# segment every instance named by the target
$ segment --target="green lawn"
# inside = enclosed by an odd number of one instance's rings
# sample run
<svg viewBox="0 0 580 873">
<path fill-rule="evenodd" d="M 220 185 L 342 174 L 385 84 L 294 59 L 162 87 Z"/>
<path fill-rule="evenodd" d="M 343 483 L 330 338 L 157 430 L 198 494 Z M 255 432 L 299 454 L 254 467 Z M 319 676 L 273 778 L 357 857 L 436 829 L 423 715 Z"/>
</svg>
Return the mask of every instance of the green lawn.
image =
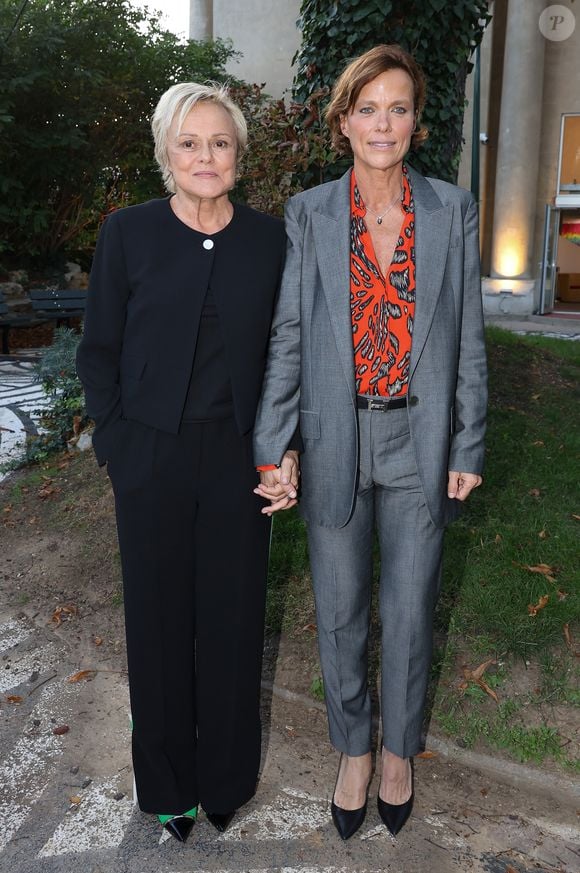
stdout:
<svg viewBox="0 0 580 873">
<path fill-rule="evenodd" d="M 536 337 L 519 337 L 494 327 L 487 330 L 490 374 L 490 396 L 486 467 L 483 487 L 473 494 L 460 521 L 451 526 L 446 535 L 443 587 L 436 618 L 436 642 L 431 699 L 434 725 L 467 746 L 482 743 L 504 749 L 521 760 L 541 761 L 547 756 L 567 766 L 577 767 L 576 745 L 559 731 L 558 718 L 573 724 L 579 702 L 580 626 L 579 496 L 580 468 L 580 343 Z M 299 631 L 313 616 L 304 528 L 293 511 L 276 518 L 273 535 L 268 610 L 269 631 Z M 463 675 L 463 667 L 471 670 L 492 659 L 482 678 L 488 690 Z"/>
</svg>

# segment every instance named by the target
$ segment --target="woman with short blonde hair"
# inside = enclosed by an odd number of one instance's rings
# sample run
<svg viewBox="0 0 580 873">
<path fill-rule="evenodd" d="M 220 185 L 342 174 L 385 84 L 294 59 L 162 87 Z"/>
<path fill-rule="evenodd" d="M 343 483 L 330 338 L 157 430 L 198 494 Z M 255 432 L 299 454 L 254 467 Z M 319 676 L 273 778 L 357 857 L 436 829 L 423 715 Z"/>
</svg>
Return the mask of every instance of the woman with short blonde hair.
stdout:
<svg viewBox="0 0 580 873">
<path fill-rule="evenodd" d="M 222 86 L 180 83 L 161 96 L 152 120 L 156 157 L 169 195 L 110 214 L 101 229 L 92 269 L 83 337 L 78 352 L 78 370 L 95 425 L 93 443 L 99 464 L 106 464 L 114 491 L 122 568 L 133 732 L 132 749 L 138 801 L 143 812 L 154 813 L 173 836 L 183 842 L 189 835 L 201 804 L 209 821 L 221 832 L 255 792 L 261 752 L 259 697 L 270 521 L 259 512 L 264 502 L 252 493 L 257 479 L 251 456 L 251 436 L 262 379 L 272 311 L 284 257 L 285 236 L 282 222 L 230 200 L 240 157 L 246 147 L 247 129 L 242 113 Z"/>
</svg>

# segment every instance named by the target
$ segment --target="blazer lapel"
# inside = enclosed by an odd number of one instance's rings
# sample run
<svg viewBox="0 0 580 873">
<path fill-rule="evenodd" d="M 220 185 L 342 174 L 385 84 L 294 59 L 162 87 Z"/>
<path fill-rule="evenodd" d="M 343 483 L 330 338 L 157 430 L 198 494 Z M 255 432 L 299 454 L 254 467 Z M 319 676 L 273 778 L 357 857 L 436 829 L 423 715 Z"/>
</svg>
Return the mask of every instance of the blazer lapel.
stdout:
<svg viewBox="0 0 580 873">
<path fill-rule="evenodd" d="M 428 180 L 409 168 L 415 211 L 416 298 L 410 369 L 412 375 L 419 360 L 428 335 L 435 308 L 441 291 L 447 258 L 452 218 L 452 207 L 443 205 Z"/>
<path fill-rule="evenodd" d="M 319 206 L 312 216 L 312 223 L 316 254 L 333 332 L 346 381 L 354 399 L 355 387 L 354 364 L 350 302 L 350 170 L 332 186 L 327 201 Z"/>
</svg>

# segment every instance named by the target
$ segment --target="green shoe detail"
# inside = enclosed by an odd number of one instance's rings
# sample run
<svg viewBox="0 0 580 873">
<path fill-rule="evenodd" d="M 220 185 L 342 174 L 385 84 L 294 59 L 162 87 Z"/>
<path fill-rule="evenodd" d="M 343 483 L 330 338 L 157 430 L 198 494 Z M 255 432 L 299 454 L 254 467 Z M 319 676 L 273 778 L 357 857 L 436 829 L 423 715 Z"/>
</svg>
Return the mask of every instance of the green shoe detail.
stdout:
<svg viewBox="0 0 580 873">
<path fill-rule="evenodd" d="M 191 818 L 195 821 L 197 817 L 198 809 L 197 805 L 191 809 L 183 813 L 177 815 L 182 815 Z M 175 814 L 163 815 L 165 814 L 158 814 L 158 819 L 161 824 L 164 825 L 172 819 L 178 816 Z"/>
</svg>

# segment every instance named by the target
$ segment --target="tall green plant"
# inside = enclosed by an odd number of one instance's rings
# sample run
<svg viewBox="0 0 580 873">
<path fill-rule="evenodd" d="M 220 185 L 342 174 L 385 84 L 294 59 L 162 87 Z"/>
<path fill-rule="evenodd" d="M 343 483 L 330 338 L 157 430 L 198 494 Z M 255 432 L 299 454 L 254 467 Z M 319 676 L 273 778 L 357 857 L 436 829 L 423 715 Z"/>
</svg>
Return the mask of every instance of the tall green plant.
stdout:
<svg viewBox="0 0 580 873">
<path fill-rule="evenodd" d="M 235 54 L 229 42 L 181 44 L 175 35 L 162 29 L 156 15 L 132 6 L 129 0 L 29 0 L 14 30 L 13 26 L 22 7 L 22 0 L 0 0 L 0 251 L 6 263 L 12 255 L 21 263 L 37 255 L 44 260 L 64 249 L 69 253 L 92 247 L 100 219 L 109 209 L 160 195 L 163 189 L 153 158 L 149 119 L 159 95 L 177 81 L 226 80 L 225 63 Z"/>
<path fill-rule="evenodd" d="M 426 74 L 428 84 L 427 101 L 422 120 L 431 133 L 427 142 L 411 156 L 411 162 L 419 171 L 450 181 L 456 180 L 461 148 L 466 76 L 471 68 L 470 57 L 475 47 L 480 43 L 484 29 L 489 20 L 487 0 L 329 0 L 302 0 L 300 22 L 303 35 L 302 45 L 295 58 L 299 68 L 294 85 L 294 94 L 297 100 L 304 102 L 312 92 L 325 89 L 328 94 L 337 77 L 348 62 L 379 43 L 397 43 L 414 55 Z M 338 162 L 326 175 L 337 175 L 344 169 L 344 162 Z"/>
<path fill-rule="evenodd" d="M 55 328 L 53 344 L 44 351 L 35 369 L 36 380 L 42 385 L 47 401 L 40 413 L 41 433 L 35 436 L 28 437 L 23 464 L 43 461 L 53 453 L 66 449 L 69 440 L 81 431 L 88 420 L 82 386 L 76 374 L 76 351 L 81 335 L 66 327 Z"/>
</svg>

